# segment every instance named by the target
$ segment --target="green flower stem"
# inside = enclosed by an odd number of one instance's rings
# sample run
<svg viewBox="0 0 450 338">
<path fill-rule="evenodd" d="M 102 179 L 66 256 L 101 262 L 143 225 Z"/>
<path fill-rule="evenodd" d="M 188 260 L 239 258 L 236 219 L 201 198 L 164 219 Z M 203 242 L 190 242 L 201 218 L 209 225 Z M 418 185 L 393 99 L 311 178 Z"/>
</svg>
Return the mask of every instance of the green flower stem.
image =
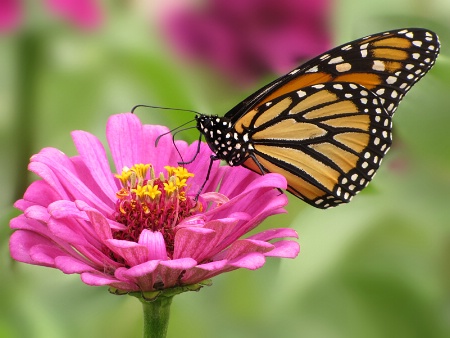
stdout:
<svg viewBox="0 0 450 338">
<path fill-rule="evenodd" d="M 144 338 L 162 338 L 166 337 L 167 333 L 170 313 L 170 307 L 173 297 L 174 296 L 160 296 L 154 300 L 150 301 L 140 298 L 140 300 L 143 306 L 144 316 Z"/>
<path fill-rule="evenodd" d="M 144 338 L 166 338 L 170 313 L 170 307 L 173 297 L 178 294 L 189 291 L 198 291 L 203 287 L 213 285 L 210 279 L 198 283 L 189 285 L 185 285 L 177 287 L 154 291 L 140 292 L 130 292 L 111 287 L 109 288 L 109 292 L 116 295 L 123 295 L 127 294 L 134 297 L 138 298 L 143 305 L 144 317 Z"/>
<path fill-rule="evenodd" d="M 40 39 L 39 32 L 29 30 L 21 34 L 17 42 L 17 75 L 16 90 L 17 110 L 14 115 L 16 119 L 12 141 L 15 145 L 15 151 L 17 155 L 14 178 L 15 182 L 15 188 L 13 200 L 21 199 L 28 185 L 28 180 L 24 179 L 28 176 L 28 163 L 33 150 L 33 146 L 35 139 L 36 109 L 39 84 L 38 83 L 39 73 L 41 62 L 42 41 Z"/>
</svg>

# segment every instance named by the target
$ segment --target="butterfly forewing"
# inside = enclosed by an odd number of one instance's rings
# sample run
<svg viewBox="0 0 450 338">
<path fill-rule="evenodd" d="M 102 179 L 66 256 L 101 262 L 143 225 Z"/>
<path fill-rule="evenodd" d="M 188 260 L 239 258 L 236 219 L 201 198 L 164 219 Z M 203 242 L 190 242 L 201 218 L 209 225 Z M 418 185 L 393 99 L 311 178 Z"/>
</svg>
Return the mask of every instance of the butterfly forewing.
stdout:
<svg viewBox="0 0 450 338">
<path fill-rule="evenodd" d="M 387 111 L 392 115 L 395 111 L 400 101 L 409 90 L 433 65 L 439 52 L 439 41 L 436 34 L 428 30 L 417 28 L 411 28 L 379 33 L 344 44 L 318 56 L 259 90 L 228 112 L 225 116 L 235 122 L 250 109 L 282 95 L 315 84 L 329 82 L 343 82 L 356 83 L 364 86 L 378 95 Z"/>
<path fill-rule="evenodd" d="M 200 115 L 197 119 L 197 127 L 205 137 L 216 158 L 225 160 L 230 165 L 242 165 L 260 174 L 271 172 L 282 174 L 288 181 L 288 190 L 296 196 L 319 208 L 327 208 L 348 201 L 372 179 L 391 143 L 391 118 L 401 100 L 414 84 L 433 66 L 439 52 L 439 41 L 436 34 L 428 30 L 413 28 L 380 33 L 353 41 L 335 48 L 315 58 L 262 88 L 231 109 L 223 118 Z"/>
</svg>

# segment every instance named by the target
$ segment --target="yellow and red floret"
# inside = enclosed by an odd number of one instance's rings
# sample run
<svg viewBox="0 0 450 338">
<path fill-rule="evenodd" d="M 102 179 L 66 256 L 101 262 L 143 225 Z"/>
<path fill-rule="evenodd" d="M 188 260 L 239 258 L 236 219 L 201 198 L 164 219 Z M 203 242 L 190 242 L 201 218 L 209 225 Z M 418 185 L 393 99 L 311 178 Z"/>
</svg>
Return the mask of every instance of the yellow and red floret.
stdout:
<svg viewBox="0 0 450 338">
<path fill-rule="evenodd" d="M 117 199 L 113 218 L 118 222 L 126 226 L 126 230 L 113 232 L 114 239 L 138 242 L 139 236 L 144 229 L 160 232 L 164 238 L 168 259 L 172 258 L 174 248 L 173 244 L 177 225 L 184 219 L 200 211 L 203 207 L 195 199 L 195 195 L 191 196 L 187 194 L 189 187 L 187 182 L 189 178 L 195 176 L 182 167 L 176 167 L 166 166 L 167 175 L 160 173 L 157 177 L 151 164 L 135 164 L 132 168 L 125 167 L 120 174 L 115 175 L 123 187 L 116 193 Z"/>
</svg>

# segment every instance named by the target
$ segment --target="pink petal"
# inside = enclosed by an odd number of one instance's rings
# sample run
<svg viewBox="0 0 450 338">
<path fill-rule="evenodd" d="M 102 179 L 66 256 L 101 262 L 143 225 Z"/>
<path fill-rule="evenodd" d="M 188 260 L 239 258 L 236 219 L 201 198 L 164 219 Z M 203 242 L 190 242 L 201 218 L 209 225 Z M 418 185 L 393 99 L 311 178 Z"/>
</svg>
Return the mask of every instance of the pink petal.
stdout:
<svg viewBox="0 0 450 338">
<path fill-rule="evenodd" d="M 143 163 L 145 162 L 144 155 L 143 144 L 142 125 L 136 115 L 129 113 L 125 114 L 113 115 L 108 120 L 106 133 L 113 160 L 114 161 L 117 173 L 121 173 L 124 167 L 128 167 L 131 168 L 134 164 Z"/>
<path fill-rule="evenodd" d="M 220 261 L 215 261 L 203 264 L 197 265 L 191 269 L 187 270 L 182 279 L 183 283 L 188 284 L 198 283 L 199 282 L 213 277 L 221 273 L 238 269 L 229 265 L 227 260 L 222 260 Z"/>
<path fill-rule="evenodd" d="M 145 263 L 148 259 L 147 260 L 148 254 L 148 249 L 144 246 L 130 241 L 111 239 L 107 240 L 108 246 L 112 251 L 124 259 L 128 266 L 134 266 Z"/>
<path fill-rule="evenodd" d="M 190 257 L 198 261 L 200 261 L 204 258 L 205 254 L 209 253 L 211 243 L 216 235 L 214 231 L 210 229 L 200 228 L 184 228 L 177 231 L 174 242 L 174 251 L 173 255 L 174 259 Z"/>
<path fill-rule="evenodd" d="M 263 266 L 265 262 L 265 258 L 263 254 L 255 252 L 249 252 L 251 253 L 246 253 L 234 259 L 230 260 L 221 260 L 199 265 L 194 268 L 187 271 L 183 277 L 183 282 L 187 284 L 194 283 L 207 279 L 211 278 L 222 273 L 231 271 L 235 270 L 239 268 L 246 268 L 252 270 L 258 269 Z"/>
<path fill-rule="evenodd" d="M 77 150 L 86 166 L 91 170 L 91 174 L 94 180 L 105 194 L 111 198 L 115 197 L 115 193 L 117 192 L 118 188 L 113 178 L 104 147 L 96 137 L 89 133 L 82 131 L 72 131 L 72 137 Z"/>
<path fill-rule="evenodd" d="M 223 251 L 219 254 L 214 257 L 214 260 L 218 260 L 225 259 L 232 260 L 241 256 L 248 253 L 255 253 L 253 252 L 265 253 L 270 251 L 274 248 L 273 244 L 267 242 L 246 239 L 244 240 L 238 240 L 233 243 L 228 249 Z"/>
<path fill-rule="evenodd" d="M 62 184 L 64 190 L 70 192 L 70 195 L 63 199 L 73 200 L 78 199 L 85 201 L 108 214 L 112 213 L 111 205 L 107 205 L 97 196 L 83 183 L 82 178 L 78 177 L 72 162 L 61 151 L 51 148 L 46 148 L 32 157 L 32 162 L 38 162 L 46 166 L 56 175 L 56 179 Z M 37 171 L 36 174 L 40 175 Z"/>
<path fill-rule="evenodd" d="M 49 205 L 48 210 L 51 216 L 57 219 L 64 218 L 73 218 L 86 220 L 90 219 L 86 215 L 86 213 L 80 210 L 74 202 L 70 201 L 62 200 L 58 200 L 60 201 L 56 201 Z"/>
<path fill-rule="evenodd" d="M 13 205 L 17 208 L 23 211 L 28 207 L 36 204 L 41 206 L 46 207 L 54 201 L 58 200 L 62 197 L 54 191 L 47 182 L 42 180 L 38 180 L 31 183 L 27 189 L 22 200 L 19 200 Z"/>
<path fill-rule="evenodd" d="M 183 271 L 194 267 L 197 263 L 196 261 L 190 258 L 186 258 L 182 259 L 161 261 L 150 261 L 138 266 L 135 266 L 127 270 L 123 269 L 118 269 L 115 274 L 121 278 L 129 278 L 136 281 L 137 284 L 144 290 L 150 290 L 155 288 L 155 286 L 160 284 L 165 287 L 172 287 L 177 283 Z"/>
<path fill-rule="evenodd" d="M 159 267 L 159 261 L 149 261 L 138 265 L 134 266 L 128 269 L 120 268 L 116 270 L 115 275 L 118 279 L 123 280 L 127 280 L 132 281 L 138 285 L 143 290 L 154 290 L 154 285 L 158 281 L 157 275 L 153 272 Z"/>
<path fill-rule="evenodd" d="M 174 258 L 191 257 L 200 262 L 214 255 L 227 247 L 225 239 L 229 237 L 239 220 L 232 218 L 215 220 L 206 223 L 203 228 L 187 228 L 178 230 L 175 236 L 175 242 Z"/>
<path fill-rule="evenodd" d="M 296 231 L 292 229 L 288 228 L 280 228 L 276 229 L 270 229 L 248 237 L 248 239 L 251 239 L 263 241 L 267 241 L 283 237 L 291 237 L 298 238 L 298 235 Z"/>
<path fill-rule="evenodd" d="M 81 274 L 82 281 L 86 284 L 94 286 L 103 286 L 108 285 L 117 288 L 121 290 L 130 291 L 138 291 L 139 287 L 135 284 L 131 282 L 127 282 L 121 281 L 113 277 L 102 273 L 96 272 L 85 272 Z"/>
<path fill-rule="evenodd" d="M 202 199 L 207 203 L 213 203 L 217 206 L 228 202 L 229 200 L 230 199 L 226 196 L 220 193 L 214 192 L 206 192 L 202 194 L 201 195 Z"/>
<path fill-rule="evenodd" d="M 172 287 L 178 284 L 181 277 L 185 271 L 194 267 L 197 265 L 197 261 L 191 258 L 186 258 L 182 259 L 161 261 L 159 268 L 158 275 L 165 287 Z"/>
<path fill-rule="evenodd" d="M 50 215 L 48 212 L 47 208 L 37 205 L 33 205 L 35 206 L 31 206 L 25 210 L 24 214 L 27 218 L 36 220 L 45 223 L 49 221 Z"/>
<path fill-rule="evenodd" d="M 164 239 L 162 235 L 159 231 L 154 232 L 146 229 L 144 229 L 139 236 L 138 243 L 146 248 L 147 248 L 147 255 L 146 260 L 168 260 L 166 249 L 166 245 Z"/>
<path fill-rule="evenodd" d="M 291 258 L 293 258 L 297 257 L 300 251 L 300 247 L 298 243 L 293 241 L 285 240 L 281 240 L 283 241 L 278 241 L 272 244 L 276 247 L 274 249 L 266 253 L 265 252 L 265 256 L 272 257 Z"/>
<path fill-rule="evenodd" d="M 85 231 L 80 227 L 79 223 L 75 220 L 70 219 L 64 220 L 51 219 L 48 223 L 48 228 L 52 234 L 64 243 L 70 244 L 72 246 L 83 246 L 90 245 L 86 238 L 92 237 Z"/>
<path fill-rule="evenodd" d="M 143 144 L 148 145 L 143 148 L 143 159 L 147 163 L 151 163 L 153 166 L 156 173 L 164 172 L 164 166 L 168 165 L 177 167 L 177 162 L 181 161 L 173 143 L 172 135 L 168 134 L 161 137 L 156 148 L 155 145 L 156 140 L 159 136 L 168 132 L 168 128 L 164 126 L 144 125 L 143 128 Z M 164 153 L 164 157 L 160 155 Z M 176 146 L 179 146 L 178 141 Z"/>
<path fill-rule="evenodd" d="M 237 268 L 245 268 L 251 270 L 255 270 L 261 268 L 265 263 L 265 256 L 262 254 L 258 252 L 250 252 L 252 253 L 248 253 L 229 261 L 229 265 L 234 267 Z"/>
<path fill-rule="evenodd" d="M 80 210 L 85 211 L 91 222 L 94 229 L 96 233 L 103 242 L 109 239 L 112 239 L 112 235 L 111 228 L 106 218 L 100 213 L 96 210 L 86 205 L 80 205 L 79 203 Z"/>
<path fill-rule="evenodd" d="M 10 228 L 14 230 L 17 229 L 25 230 L 29 230 L 40 234 L 47 235 L 49 234 L 49 231 L 46 225 L 41 222 L 26 217 L 23 214 L 18 216 L 10 221 Z"/>
<path fill-rule="evenodd" d="M 65 255 L 63 251 L 57 249 L 50 255 L 44 255 L 40 257 L 38 253 L 39 250 L 31 250 L 36 247 L 44 249 L 52 247 L 53 243 L 46 238 L 30 231 L 18 230 L 11 235 L 9 245 L 10 252 L 13 259 L 26 263 L 54 267 L 52 260 L 47 258 L 49 256 Z"/>
<path fill-rule="evenodd" d="M 55 257 L 67 255 L 64 251 L 60 249 L 53 244 L 48 245 L 44 244 L 37 244 L 32 246 L 29 250 L 30 258 L 35 262 L 34 264 L 55 267 L 56 269 L 55 261 Z"/>
<path fill-rule="evenodd" d="M 48 166 L 42 163 L 38 162 L 32 162 L 36 155 L 35 155 L 31 157 L 31 161 L 28 167 L 29 170 L 37 175 L 43 179 L 53 190 L 59 197 L 61 199 L 70 199 L 58 178 Z"/>
<path fill-rule="evenodd" d="M 72 258 L 74 257 L 64 256 L 60 256 L 55 258 L 55 267 L 59 269 L 63 272 L 67 274 L 81 273 L 86 272 L 92 272 L 97 270 L 93 268 L 93 267 L 78 259 Z"/>
</svg>

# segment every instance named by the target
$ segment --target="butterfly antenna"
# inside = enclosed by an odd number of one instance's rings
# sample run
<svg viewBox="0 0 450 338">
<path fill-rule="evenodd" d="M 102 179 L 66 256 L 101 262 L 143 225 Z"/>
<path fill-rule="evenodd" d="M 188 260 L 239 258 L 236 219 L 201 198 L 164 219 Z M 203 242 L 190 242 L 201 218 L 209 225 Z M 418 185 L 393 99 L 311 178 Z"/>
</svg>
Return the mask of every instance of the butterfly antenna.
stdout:
<svg viewBox="0 0 450 338">
<path fill-rule="evenodd" d="M 185 123 L 164 133 L 159 135 L 156 139 L 155 142 L 155 146 L 157 146 L 161 138 L 162 137 L 168 134 L 172 133 L 176 131 L 176 133 L 172 136 L 175 136 L 175 134 L 182 131 L 192 129 L 196 127 L 190 127 L 180 130 L 179 129 L 195 121 L 195 119 L 192 120 L 188 121 Z"/>
<path fill-rule="evenodd" d="M 156 106 L 140 104 L 135 106 L 131 109 L 131 113 L 134 113 L 137 108 L 150 108 L 157 109 L 170 110 L 187 112 L 196 113 L 194 114 L 200 115 L 200 113 L 196 111 L 187 109 L 178 108 L 164 107 L 160 106 Z"/>
<path fill-rule="evenodd" d="M 190 127 L 179 130 L 183 127 L 195 121 L 195 119 L 189 121 L 158 136 L 155 141 L 155 148 L 159 142 L 162 137 L 168 134 L 173 133 L 172 141 L 177 152 L 180 157 L 181 161 L 182 162 L 178 162 L 179 165 L 183 165 L 192 163 L 196 158 L 200 152 L 202 134 L 200 133 L 198 141 L 197 148 L 193 157 L 193 158 L 188 161 L 184 161 L 184 160 L 180 151 L 176 145 L 175 140 L 175 135 L 180 132 L 187 130 L 197 128 L 195 127 Z M 177 108 L 156 106 L 140 104 L 135 106 L 130 110 L 133 115 L 137 108 L 148 108 L 169 110 L 178 111 L 188 112 L 193 113 L 197 115 L 201 115 L 200 113 L 194 110 Z M 207 177 L 209 178 L 209 176 L 213 161 L 211 160 L 208 171 Z M 197 195 L 197 199 L 206 182 L 208 180 L 206 179 Z"/>
<path fill-rule="evenodd" d="M 160 109 L 167 110 L 180 111 L 193 113 L 197 115 L 200 115 L 200 113 L 196 111 L 192 110 L 179 108 L 167 107 L 148 105 L 140 104 L 135 106 L 131 109 L 131 113 L 133 113 L 133 115 L 137 108 L 145 108 Z M 193 119 L 173 129 L 169 130 L 169 131 L 158 136 L 155 141 L 155 147 L 157 146 L 161 138 L 162 137 L 173 132 L 178 130 L 186 125 L 196 120 L 194 119 Z M 189 129 L 191 128 L 186 128 Z M 185 130 L 187 129 L 182 129 Z"/>
</svg>

